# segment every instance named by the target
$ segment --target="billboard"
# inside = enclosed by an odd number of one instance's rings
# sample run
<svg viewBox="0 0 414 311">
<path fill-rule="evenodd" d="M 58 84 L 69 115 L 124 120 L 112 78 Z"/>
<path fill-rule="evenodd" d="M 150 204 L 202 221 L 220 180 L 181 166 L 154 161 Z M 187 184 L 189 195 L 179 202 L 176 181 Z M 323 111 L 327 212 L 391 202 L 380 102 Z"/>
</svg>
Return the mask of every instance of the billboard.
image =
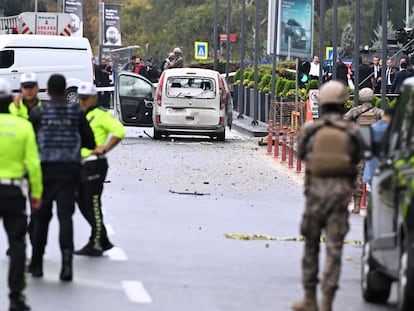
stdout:
<svg viewBox="0 0 414 311">
<path fill-rule="evenodd" d="M 268 35 L 268 45 L 267 49 L 269 54 L 273 54 L 273 41 L 275 37 L 277 40 L 277 47 L 276 54 L 282 56 L 311 57 L 313 52 L 313 30 L 314 0 L 269 0 L 269 12 Z M 275 36 L 274 33 L 275 11 L 277 3 L 279 3 L 278 12 L 278 28 L 277 35 Z"/>
<path fill-rule="evenodd" d="M 65 0 L 64 4 L 65 6 L 64 11 L 65 13 L 69 13 L 72 18 L 71 27 L 72 36 L 81 37 L 83 37 L 83 5 L 82 0 Z"/>
<path fill-rule="evenodd" d="M 121 46 L 121 39 L 120 16 L 120 5 L 116 4 L 108 4 L 104 3 L 104 10 L 103 14 L 104 20 L 104 31 L 103 35 L 104 45 Z"/>
</svg>

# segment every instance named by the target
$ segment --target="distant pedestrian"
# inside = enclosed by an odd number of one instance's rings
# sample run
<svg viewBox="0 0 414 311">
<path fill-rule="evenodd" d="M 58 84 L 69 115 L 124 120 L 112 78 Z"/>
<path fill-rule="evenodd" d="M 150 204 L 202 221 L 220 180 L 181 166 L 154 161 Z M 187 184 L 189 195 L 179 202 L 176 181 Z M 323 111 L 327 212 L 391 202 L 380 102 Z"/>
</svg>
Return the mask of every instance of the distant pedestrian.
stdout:
<svg viewBox="0 0 414 311">
<path fill-rule="evenodd" d="M 92 131 L 79 106 L 67 103 L 65 95 L 66 89 L 66 82 L 65 77 L 59 74 L 53 74 L 49 79 L 47 85 L 48 94 L 51 98 L 50 103 L 46 103 L 32 110 L 30 116 L 37 135 L 42 169 L 44 193 L 41 208 L 33 216 L 33 231 L 32 236 L 33 250 L 29 270 L 33 277 L 43 277 L 43 260 L 47 239 L 49 223 L 52 217 L 53 202 L 56 202 L 59 225 L 59 242 L 62 255 L 62 263 L 60 275 L 60 281 L 71 281 L 73 276 L 72 268 L 73 240 L 73 227 L 72 218 L 77 190 L 80 176 L 80 150 L 82 145 L 92 150 L 96 147 Z"/>
<path fill-rule="evenodd" d="M 339 81 L 330 81 L 321 86 L 318 97 L 322 115 L 321 119 L 309 124 L 302 128 L 298 147 L 298 154 L 301 159 L 306 161 L 307 167 L 305 178 L 305 188 L 306 204 L 300 227 L 301 233 L 305 238 L 304 251 L 302 259 L 302 281 L 305 294 L 304 299 L 293 304 L 292 308 L 296 311 L 331 311 L 340 275 L 343 240 L 349 229 L 348 219 L 349 215 L 348 209 L 349 193 L 353 187 L 356 174 L 356 167 L 361 157 L 362 150 L 357 126 L 349 121 L 342 120 L 344 105 L 349 95 L 345 86 Z M 326 243 L 326 259 L 321 284 L 323 297 L 319 306 L 316 298 L 318 279 L 320 239 L 323 228 L 325 229 Z"/>
<path fill-rule="evenodd" d="M 109 87 L 110 85 L 110 78 L 112 75 L 112 67 L 108 65 L 106 59 L 102 57 L 100 68 L 100 84 L 97 86 L 104 87 Z M 108 91 L 103 91 L 99 93 L 99 101 L 103 108 L 110 108 L 110 92 Z"/>
<path fill-rule="evenodd" d="M 135 73 L 139 74 L 140 72 L 140 71 L 144 65 L 142 62 L 142 61 L 141 57 L 139 57 L 137 56 L 135 65 L 134 72 Z"/>
<path fill-rule="evenodd" d="M 130 61 L 131 62 L 126 63 L 122 68 L 122 70 L 131 72 L 135 72 L 134 71 L 136 64 L 136 58 L 137 58 L 135 55 L 131 56 Z"/>
<path fill-rule="evenodd" d="M 370 60 L 366 56 L 363 60 L 363 62 L 359 67 L 359 89 L 368 88 L 374 89 L 373 69 L 370 65 Z"/>
<path fill-rule="evenodd" d="M 146 64 L 142 67 L 139 73 L 141 75 L 145 77 L 153 83 L 154 83 L 158 82 L 159 76 L 160 75 L 153 62 L 152 58 L 150 58 L 146 60 Z"/>
<path fill-rule="evenodd" d="M 336 79 L 344 84 L 344 85 L 348 86 L 348 67 L 347 65 L 343 63 L 341 58 L 337 58 L 336 63 Z"/>
<path fill-rule="evenodd" d="M 182 54 L 182 50 L 178 47 L 175 47 L 173 51 L 174 55 L 174 59 L 170 62 L 169 67 L 170 68 L 183 68 L 184 66 L 184 59 Z"/>
<path fill-rule="evenodd" d="M 392 84 L 394 80 L 395 75 L 397 71 L 393 64 L 393 60 L 390 58 L 391 59 L 387 59 L 386 76 L 386 92 L 387 94 L 391 93 Z"/>
<path fill-rule="evenodd" d="M 412 75 L 407 69 L 408 65 L 406 62 L 402 62 L 400 65 L 401 69 L 395 75 L 394 80 L 391 87 L 391 92 L 394 93 L 399 94 L 404 81 L 406 79 Z"/>
<path fill-rule="evenodd" d="M 320 75 L 320 69 L 321 71 L 320 65 L 320 61 L 319 57 L 315 55 L 313 58 L 312 62 L 310 64 L 310 68 L 309 75 L 311 80 L 318 80 Z"/>
<path fill-rule="evenodd" d="M 373 103 L 374 94 L 372 88 L 364 88 L 359 91 L 359 98 L 361 102 L 361 105 L 350 110 L 344 115 L 344 119 L 348 121 L 352 121 L 360 125 L 371 125 L 378 121 L 382 116 L 384 112 L 383 110 L 374 106 Z M 363 192 L 363 175 L 365 163 L 364 159 L 362 159 L 358 165 L 358 170 L 355 189 L 353 194 L 354 198 L 354 207 L 351 213 L 359 214 L 360 210 L 361 200 Z"/>
<path fill-rule="evenodd" d="M 161 65 L 161 71 L 164 71 L 170 68 L 170 64 L 174 59 L 175 54 L 172 52 L 170 53 L 169 53 L 168 57 L 165 59 L 164 60 Z"/>
<path fill-rule="evenodd" d="M 3 220 L 3 224 L 8 237 L 10 262 L 9 267 L 8 278 L 10 305 L 9 311 L 18 311 L 31 310 L 26 303 L 23 292 L 25 287 L 26 236 L 27 228 L 27 219 L 25 197 L 23 188 L 25 171 L 27 171 L 30 183 L 31 195 L 30 201 L 32 212 L 36 211 L 41 207 L 42 187 L 42 176 L 37 145 L 32 125 L 25 119 L 9 113 L 9 105 L 12 100 L 11 86 L 5 80 L 0 79 L 0 192 L 0 216 Z"/>
<path fill-rule="evenodd" d="M 108 168 L 108 164 L 106 154 L 111 150 L 122 140 L 125 135 L 125 130 L 122 124 L 108 112 L 98 107 L 97 102 L 97 93 L 95 88 L 92 84 L 85 82 L 80 85 L 78 91 L 81 107 L 86 114 L 86 118 L 89 123 L 94 135 L 97 146 L 94 151 L 92 148 L 82 148 L 81 152 L 82 160 L 81 181 L 78 194 L 78 202 L 79 208 L 82 214 L 91 226 L 91 234 L 88 243 L 82 248 L 74 253 L 78 255 L 95 256 L 101 256 L 103 252 L 113 247 L 113 244 L 110 242 L 105 229 L 101 207 L 101 197 Z"/>
<path fill-rule="evenodd" d="M 374 56 L 373 61 L 373 77 L 374 93 L 379 94 L 381 91 L 381 79 L 382 81 L 381 71 L 380 58 L 376 56 Z"/>
<path fill-rule="evenodd" d="M 371 125 L 372 133 L 373 156 L 371 160 L 366 161 L 364 171 L 363 178 L 364 182 L 368 183 L 371 187 L 373 177 L 379 162 L 379 156 L 381 151 L 383 147 L 382 145 L 390 124 L 392 120 L 393 110 L 392 108 L 387 108 L 384 113 L 381 119 Z"/>
</svg>

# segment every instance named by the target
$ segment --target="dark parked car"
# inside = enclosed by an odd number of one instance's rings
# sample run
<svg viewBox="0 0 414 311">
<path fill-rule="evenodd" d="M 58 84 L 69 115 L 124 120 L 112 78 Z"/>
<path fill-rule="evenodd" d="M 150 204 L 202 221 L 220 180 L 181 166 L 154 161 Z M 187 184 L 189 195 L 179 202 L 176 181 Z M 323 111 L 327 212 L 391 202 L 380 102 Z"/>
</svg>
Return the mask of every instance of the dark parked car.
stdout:
<svg viewBox="0 0 414 311">
<path fill-rule="evenodd" d="M 149 127 L 153 127 L 152 114 L 155 88 L 153 84 L 143 76 L 131 72 L 123 71 L 118 74 L 115 90 L 114 101 L 114 108 L 115 114 L 122 123 L 128 126 Z"/>
<path fill-rule="evenodd" d="M 306 31 L 297 21 L 293 19 L 289 19 L 286 26 L 285 31 L 285 40 L 288 44 L 289 38 L 290 36 L 291 38 L 291 42 L 292 48 L 296 48 L 303 49 L 306 47 L 307 40 L 306 35 Z"/>
<path fill-rule="evenodd" d="M 361 286 L 364 299 L 369 302 L 378 303 L 385 303 L 389 297 L 392 282 L 398 282 L 398 311 L 414 311 L 414 78 L 408 78 L 404 84 L 404 89 L 397 105 L 389 131 L 379 153 L 380 162 L 373 179 L 371 196 L 364 227 L 364 234 L 365 242 L 362 260 L 362 271 Z"/>
</svg>

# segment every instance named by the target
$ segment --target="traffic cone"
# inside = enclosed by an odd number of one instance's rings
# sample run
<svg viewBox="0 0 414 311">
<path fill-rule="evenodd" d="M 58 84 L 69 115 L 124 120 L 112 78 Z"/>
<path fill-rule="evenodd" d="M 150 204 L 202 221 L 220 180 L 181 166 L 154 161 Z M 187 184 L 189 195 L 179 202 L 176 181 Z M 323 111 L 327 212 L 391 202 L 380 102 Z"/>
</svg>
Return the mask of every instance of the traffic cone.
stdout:
<svg viewBox="0 0 414 311">
<path fill-rule="evenodd" d="M 309 100 L 307 100 L 306 103 L 306 122 L 314 121 L 313 120 L 313 115 Z"/>
</svg>

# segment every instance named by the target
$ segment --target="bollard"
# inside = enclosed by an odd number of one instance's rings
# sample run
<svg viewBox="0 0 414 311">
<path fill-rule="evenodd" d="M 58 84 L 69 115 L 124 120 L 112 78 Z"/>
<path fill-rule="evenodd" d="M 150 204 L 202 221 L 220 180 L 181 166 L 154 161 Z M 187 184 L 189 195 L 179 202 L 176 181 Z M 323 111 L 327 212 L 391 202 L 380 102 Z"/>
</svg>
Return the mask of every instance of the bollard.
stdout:
<svg viewBox="0 0 414 311">
<path fill-rule="evenodd" d="M 272 153 L 272 149 L 273 135 L 273 120 L 269 120 L 268 130 L 267 145 L 267 153 L 270 154 Z"/>
<path fill-rule="evenodd" d="M 363 209 L 367 208 L 366 207 L 367 196 L 366 193 L 366 183 L 363 183 L 362 188 L 362 194 L 360 206 Z"/>
<path fill-rule="evenodd" d="M 288 168 L 292 168 L 294 167 L 293 163 L 294 155 L 294 134 L 295 132 L 293 130 L 288 133 L 289 135 L 289 153 L 288 164 Z"/>
<path fill-rule="evenodd" d="M 285 163 L 286 162 L 287 152 L 287 132 L 288 128 L 289 127 L 285 126 L 283 128 L 282 144 L 282 148 L 281 163 Z"/>
<path fill-rule="evenodd" d="M 280 124 L 278 121 L 275 125 L 275 135 L 274 152 L 274 158 L 278 158 L 279 156 L 279 144 L 280 128 Z"/>
<path fill-rule="evenodd" d="M 296 164 L 296 173 L 301 173 L 302 166 L 302 162 L 300 158 L 298 156 Z"/>
</svg>

